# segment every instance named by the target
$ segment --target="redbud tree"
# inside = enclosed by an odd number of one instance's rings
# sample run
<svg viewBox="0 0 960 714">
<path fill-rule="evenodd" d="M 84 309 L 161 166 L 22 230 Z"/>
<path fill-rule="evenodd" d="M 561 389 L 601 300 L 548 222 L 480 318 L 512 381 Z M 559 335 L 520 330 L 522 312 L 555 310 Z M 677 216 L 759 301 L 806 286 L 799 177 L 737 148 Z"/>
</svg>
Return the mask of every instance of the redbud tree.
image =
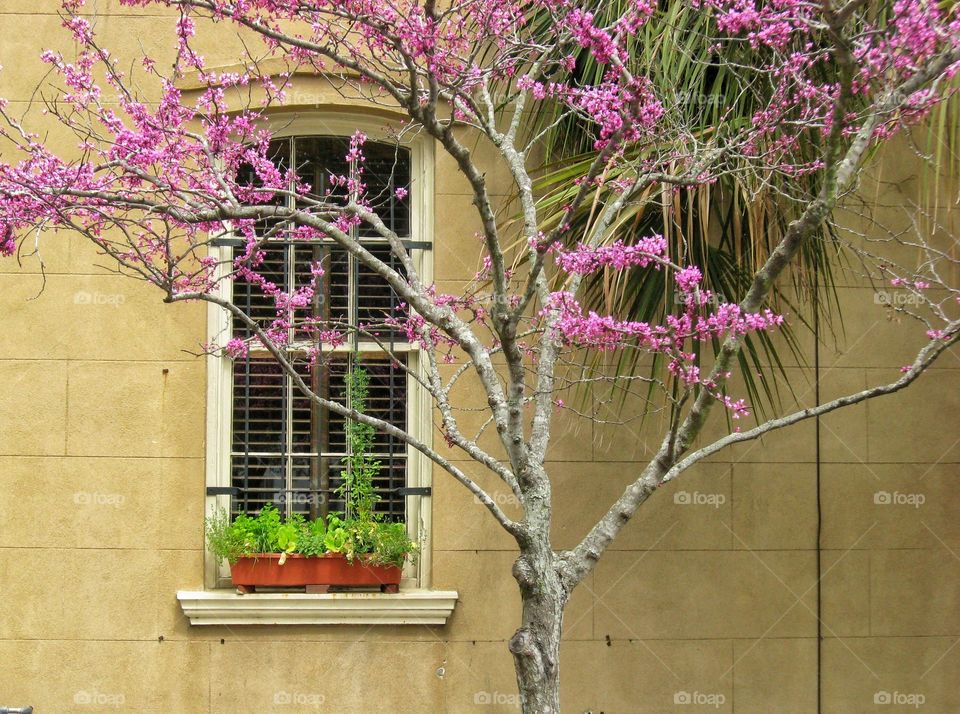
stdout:
<svg viewBox="0 0 960 714">
<path fill-rule="evenodd" d="M 0 101 L 6 160 L 0 166 L 0 251 L 9 257 L 33 249 L 64 230 L 80 233 L 116 262 L 121 271 L 158 287 L 166 302 L 201 301 L 218 305 L 246 325 L 251 337 L 204 347 L 238 357 L 254 344 L 268 351 L 309 400 L 400 439 L 467 488 L 517 544 L 513 571 L 522 603 L 522 623 L 510 641 L 523 712 L 558 712 L 561 627 L 565 605 L 636 512 L 660 487 L 727 446 L 897 390 L 911 384 L 959 339 L 960 322 L 950 316 L 959 294 L 952 256 L 921 237 L 911 238 L 921 257 L 909 266 L 879 257 L 873 263 L 880 275 L 927 306 L 924 345 L 896 379 L 802 410 L 747 423 L 748 405 L 731 387 L 738 352 L 750 333 L 777 330 L 786 318 L 771 307 L 770 293 L 856 187 L 875 149 L 949 98 L 960 60 L 960 18 L 955 7 L 922 0 L 682 0 L 708 16 L 714 55 L 697 61 L 721 63 L 728 48 L 738 47 L 738 62 L 725 67 L 742 90 L 764 98 L 749 121 L 723 115 L 707 134 L 682 125 L 655 90 L 655 66 L 638 73 L 631 62 L 630 45 L 664 10 L 650 0 L 635 0 L 614 23 L 599 27 L 588 7 L 566 0 L 468 0 L 447 4 L 407 0 L 119 0 L 129 8 L 167 7 L 175 60 L 116 56 L 99 43 L 80 0 L 63 0 L 63 23 L 76 45 L 76 55 L 42 54 L 60 88 L 42 110 L 76 134 L 76 146 L 65 156 L 52 151 L 25 116 Z M 446 295 L 421 278 L 405 244 L 377 213 L 363 176 L 364 134 L 351 137 L 346 174 L 330 177 L 331 191 L 321 196 L 269 156 L 271 112 L 304 76 L 333 79 L 344 93 L 403 118 L 401 133 L 424 135 L 451 158 L 469 186 L 480 223 L 477 279 L 460 295 Z M 655 354 L 665 367 L 656 378 L 582 368 L 578 378 L 586 385 L 618 380 L 641 387 L 651 408 L 668 415 L 654 458 L 637 466 L 624 491 L 574 547 L 559 550 L 552 545 L 551 433 L 573 362 L 587 352 Z M 794 216 L 741 296 L 712 296 L 697 266 L 670 252 L 660 234 L 609 240 L 626 205 L 640 194 L 665 197 L 733 175 L 755 185 L 777 178 L 815 178 L 778 196 L 784 215 Z M 447 444 L 495 476 L 517 499 L 520 514 L 511 516 L 467 471 L 416 434 L 311 391 L 294 359 L 319 363 L 355 329 L 375 341 L 383 329 L 402 330 L 421 352 L 428 377 L 423 381 Z M 265 249 L 272 239 L 332 242 L 389 284 L 402 306 L 376 323 L 350 326 L 312 317 L 305 310 L 324 279 L 323 265 L 313 265 L 310 280 L 286 292 L 259 273 Z M 593 132 L 595 158 L 561 215 L 596 202 L 588 230 L 576 233 L 565 219 L 545 224 L 534 183 L 544 128 L 529 122 L 541 105 Z M 582 305 L 586 278 L 624 271 L 665 272 L 681 298 L 662 322 L 650 324 L 592 311 Z M 466 129 L 482 140 L 509 174 L 520 215 L 508 230 L 498 221 L 490 188 L 463 136 Z M 498 448 L 489 450 L 460 428 L 452 386 L 468 372 L 480 383 Z M 194 46 L 202 22 L 204 32 L 244 34 L 243 72 L 209 68 Z M 221 296 L 220 283 L 237 279 L 254 285 L 276 304 L 276 315 L 260 320 Z M 243 242 L 228 265 L 220 265 L 207 248 L 226 233 Z M 604 70 L 601 81 L 581 82 L 577 54 L 588 53 Z M 391 263 L 356 238 L 360 226 L 389 244 Z M 710 416 L 739 426 L 710 441 L 701 437 Z M 617 183 L 598 203 L 599 188 L 612 173 Z M 445 377 L 441 365 L 460 364 Z"/>
</svg>

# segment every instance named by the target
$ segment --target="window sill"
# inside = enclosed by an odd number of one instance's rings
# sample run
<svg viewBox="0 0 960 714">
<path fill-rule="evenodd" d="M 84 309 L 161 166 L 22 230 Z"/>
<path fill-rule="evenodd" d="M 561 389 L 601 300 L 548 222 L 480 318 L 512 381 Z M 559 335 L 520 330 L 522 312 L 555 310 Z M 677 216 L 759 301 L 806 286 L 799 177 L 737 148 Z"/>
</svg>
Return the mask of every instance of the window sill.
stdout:
<svg viewBox="0 0 960 714">
<path fill-rule="evenodd" d="M 318 625 L 341 624 L 386 625 L 444 625 L 452 613 L 458 597 L 457 591 L 417 590 L 403 590 L 395 595 L 368 592 L 312 594 L 296 593 L 256 593 L 241 595 L 230 589 L 201 591 L 177 591 L 177 598 L 185 615 L 193 626 L 212 625 Z"/>
</svg>

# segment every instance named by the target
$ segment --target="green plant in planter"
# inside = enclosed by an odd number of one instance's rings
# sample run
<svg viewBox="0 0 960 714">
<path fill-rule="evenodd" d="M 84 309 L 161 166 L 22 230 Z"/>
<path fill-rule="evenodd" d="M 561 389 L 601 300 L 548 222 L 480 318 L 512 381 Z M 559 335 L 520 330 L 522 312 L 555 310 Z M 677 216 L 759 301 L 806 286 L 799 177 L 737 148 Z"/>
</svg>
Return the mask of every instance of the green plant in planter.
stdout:
<svg viewBox="0 0 960 714">
<path fill-rule="evenodd" d="M 206 537 L 211 549 L 219 561 L 226 560 L 232 564 L 240 558 L 261 553 L 281 553 L 281 565 L 288 554 L 297 553 L 307 556 L 319 556 L 329 553 L 341 553 L 351 561 L 359 557 L 373 564 L 402 566 L 405 559 L 416 555 L 418 545 L 408 537 L 404 524 L 373 520 L 345 519 L 333 513 L 326 519 L 307 520 L 300 514 L 294 514 L 284 520 L 274 506 L 267 504 L 256 516 L 241 514 L 231 522 L 229 514 L 222 508 L 206 520 Z"/>
<path fill-rule="evenodd" d="M 383 564 L 401 565 L 408 556 L 416 557 L 417 545 L 409 537 L 404 523 L 378 523 L 373 535 L 373 561 Z"/>
<path fill-rule="evenodd" d="M 348 548 L 349 534 L 344 522 L 335 514 L 331 514 L 328 518 L 324 543 L 328 552 L 339 553 L 345 553 Z"/>
<path fill-rule="evenodd" d="M 282 554 L 279 560 L 279 565 L 283 565 L 287 555 L 296 551 L 298 547 L 298 539 L 300 534 L 300 530 L 297 523 L 293 523 L 289 521 L 278 527 L 276 532 L 277 544 Z"/>
<path fill-rule="evenodd" d="M 343 461 L 346 467 L 342 484 L 336 492 L 344 500 L 347 518 L 337 524 L 345 530 L 346 541 L 341 544 L 336 542 L 337 552 L 343 552 L 350 561 L 357 556 L 367 556 L 372 563 L 402 565 L 406 557 L 414 555 L 418 545 L 408 537 L 405 524 L 383 521 L 382 514 L 374 510 L 380 499 L 373 484 L 381 469 L 381 462 L 372 456 L 375 432 L 373 427 L 348 418 L 346 425 L 348 452 Z M 369 389 L 369 375 L 361 365 L 355 365 L 347 372 L 348 405 L 360 414 L 366 412 Z"/>
<path fill-rule="evenodd" d="M 232 522 L 228 513 L 225 509 L 218 509 L 214 514 L 205 519 L 205 529 L 206 537 L 209 547 L 219 561 L 228 560 L 231 564 L 247 553 L 246 529 L 237 525 L 237 521 Z"/>
<path fill-rule="evenodd" d="M 306 520 L 302 514 L 293 514 L 284 520 L 275 505 L 266 504 L 257 515 L 240 514 L 231 522 L 229 514 L 222 509 L 206 520 L 207 541 L 219 561 L 226 559 L 232 564 L 241 557 L 264 553 L 281 553 L 279 564 L 283 564 L 288 554 L 297 553 L 308 556 L 321 556 L 327 553 L 340 553 L 351 561 L 359 557 L 373 564 L 402 566 L 407 557 L 414 557 L 418 549 L 417 544 L 408 537 L 405 524 L 385 521 L 375 509 L 380 499 L 374 487 L 374 480 L 381 470 L 381 462 L 373 457 L 374 431 L 370 426 L 348 419 L 346 425 L 349 454 L 342 459 L 346 467 L 343 480 L 336 493 L 344 500 L 346 514 L 330 513 L 326 519 Z M 348 400 L 351 407 L 362 414 L 366 410 L 369 387 L 369 377 L 364 367 L 354 366 L 347 374 Z"/>
<path fill-rule="evenodd" d="M 284 552 L 289 546 L 289 539 L 292 534 L 291 528 L 284 529 L 284 547 L 280 547 L 280 531 L 282 523 L 279 511 L 271 504 L 266 504 L 257 515 L 240 514 L 231 522 L 230 516 L 224 509 L 220 509 L 205 521 L 207 542 L 219 560 L 228 560 L 231 564 L 241 557 L 259 553 Z"/>
<path fill-rule="evenodd" d="M 379 520 L 379 514 L 375 513 L 375 508 L 380 499 L 374 487 L 374 480 L 381 470 L 381 462 L 372 456 L 375 432 L 372 426 L 347 418 L 346 425 L 346 433 L 348 445 L 348 454 L 342 460 L 346 467 L 342 482 L 336 491 L 346 504 L 346 515 L 350 518 L 363 523 Z M 349 408 L 361 413 L 366 412 L 369 389 L 369 375 L 363 367 L 355 365 L 348 372 L 346 377 Z"/>
<path fill-rule="evenodd" d="M 306 521 L 300 533 L 298 543 L 297 552 L 307 556 L 320 556 L 330 551 L 326 545 L 326 540 L 327 528 L 323 519 L 318 519 L 311 521 Z"/>
</svg>

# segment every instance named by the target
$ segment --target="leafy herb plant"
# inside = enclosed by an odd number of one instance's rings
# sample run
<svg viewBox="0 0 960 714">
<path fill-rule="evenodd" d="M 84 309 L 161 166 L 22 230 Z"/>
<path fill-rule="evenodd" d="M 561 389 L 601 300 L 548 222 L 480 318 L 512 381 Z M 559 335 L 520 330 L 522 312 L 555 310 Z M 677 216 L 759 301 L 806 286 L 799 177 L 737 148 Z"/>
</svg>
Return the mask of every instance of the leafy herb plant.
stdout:
<svg viewBox="0 0 960 714">
<path fill-rule="evenodd" d="M 274 506 L 267 504 L 256 516 L 241 514 L 231 522 L 229 514 L 222 508 L 206 520 L 206 536 L 210 547 L 219 561 L 225 560 L 234 564 L 239 558 L 262 553 L 301 554 L 307 556 L 319 556 L 329 553 L 341 553 L 351 560 L 359 558 L 372 564 L 401 566 L 406 559 L 417 552 L 417 544 L 408 537 L 405 525 L 401 523 L 341 518 L 333 513 L 326 519 L 307 520 L 300 514 L 294 514 L 284 520 Z"/>
</svg>

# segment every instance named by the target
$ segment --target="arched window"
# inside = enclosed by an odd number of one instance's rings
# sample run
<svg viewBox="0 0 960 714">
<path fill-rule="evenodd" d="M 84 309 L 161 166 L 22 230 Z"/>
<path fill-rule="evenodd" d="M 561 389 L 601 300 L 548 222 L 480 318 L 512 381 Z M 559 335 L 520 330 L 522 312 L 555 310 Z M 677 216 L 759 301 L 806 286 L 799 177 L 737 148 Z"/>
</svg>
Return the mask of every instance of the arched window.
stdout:
<svg viewBox="0 0 960 714">
<path fill-rule="evenodd" d="M 320 241 L 286 240 L 277 226 L 263 225 L 268 247 L 258 273 L 288 293 L 310 283 L 312 266 L 319 263 L 324 271 L 309 309 L 297 311 L 299 325 L 316 324 L 350 336 L 346 345 L 324 351 L 321 358 L 310 362 L 300 350 L 315 343 L 308 332 L 290 328 L 288 356 L 305 382 L 321 397 L 346 404 L 348 371 L 362 369 L 370 380 L 366 412 L 406 430 L 407 424 L 407 358 L 410 347 L 404 334 L 387 326 L 384 319 L 398 316 L 399 300 L 387 282 L 329 239 Z M 253 512 L 270 502 L 289 513 L 302 511 L 312 517 L 346 509 L 337 494 L 351 447 L 345 419 L 307 399 L 266 350 L 255 345 L 246 358 L 233 361 L 231 485 L 235 489 L 232 507 L 235 512 Z M 349 174 L 350 168 L 345 161 L 350 141 L 339 136 L 288 137 L 274 142 L 270 149 L 276 165 L 295 167 L 298 180 L 311 186 L 311 196 L 334 204 L 344 192 L 330 178 Z M 396 188 L 410 185 L 410 150 L 392 144 L 369 142 L 363 147 L 366 195 L 385 224 L 402 238 L 410 240 L 410 197 L 398 198 Z M 389 519 L 405 520 L 407 446 L 398 439 L 377 433 L 372 455 L 381 466 L 375 482 L 380 500 L 376 507 Z M 232 302 L 266 327 L 276 315 L 275 302 L 257 286 L 236 282 Z M 367 225 L 352 229 L 355 238 L 402 275 L 402 267 L 383 238 Z M 249 331 L 240 319 L 232 320 L 232 336 L 249 337 Z"/>
<path fill-rule="evenodd" d="M 344 510 L 337 492 L 350 448 L 344 419 L 307 399 L 267 353 L 252 343 L 248 356 L 235 359 L 216 354 L 210 357 L 208 391 L 207 512 L 226 507 L 234 513 L 256 511 L 269 501 L 285 511 L 315 515 Z M 397 297 L 385 281 L 329 239 L 310 241 L 288 238 L 266 222 L 258 228 L 269 241 L 259 272 L 285 290 L 307 283 L 312 263 L 319 262 L 325 269 L 309 311 L 297 311 L 301 319 L 310 317 L 341 326 L 348 339 L 345 345 L 324 347 L 315 365 L 297 352 L 316 338 L 293 329 L 288 353 L 303 378 L 316 393 L 343 404 L 346 394 L 346 374 L 352 367 L 361 366 L 370 378 L 367 411 L 413 433 L 424 443 L 431 443 L 430 403 L 414 376 L 421 371 L 417 347 L 400 332 L 382 324 L 385 317 L 397 315 Z M 418 271 L 425 282 L 431 281 L 432 148 L 423 141 L 376 140 L 371 120 L 367 132 L 371 137 L 363 147 L 366 195 L 380 218 L 407 243 Z M 342 196 L 329 177 L 348 174 L 349 135 L 363 122 L 340 120 L 289 122 L 270 147 L 275 164 L 295 168 L 299 179 L 311 186 L 311 196 L 337 202 Z M 372 454 L 382 465 L 375 480 L 380 498 L 378 509 L 389 519 L 406 521 L 411 536 L 425 544 L 429 536 L 431 465 L 421 454 L 397 439 L 377 433 Z M 275 303 L 260 291 L 241 282 L 223 281 L 234 303 L 262 324 L 276 316 Z M 210 341 L 223 345 L 227 338 L 250 336 L 245 325 L 214 305 L 208 314 Z M 402 267 L 392 255 L 386 241 L 367 225 L 352 228 L 356 239 L 402 274 Z M 425 548 L 415 565 L 408 565 L 404 577 L 414 586 L 429 587 L 430 548 Z M 207 587 L 226 587 L 230 574 L 207 554 Z M 223 266 L 230 266 L 234 250 L 243 240 L 223 240 L 216 249 Z"/>
</svg>

